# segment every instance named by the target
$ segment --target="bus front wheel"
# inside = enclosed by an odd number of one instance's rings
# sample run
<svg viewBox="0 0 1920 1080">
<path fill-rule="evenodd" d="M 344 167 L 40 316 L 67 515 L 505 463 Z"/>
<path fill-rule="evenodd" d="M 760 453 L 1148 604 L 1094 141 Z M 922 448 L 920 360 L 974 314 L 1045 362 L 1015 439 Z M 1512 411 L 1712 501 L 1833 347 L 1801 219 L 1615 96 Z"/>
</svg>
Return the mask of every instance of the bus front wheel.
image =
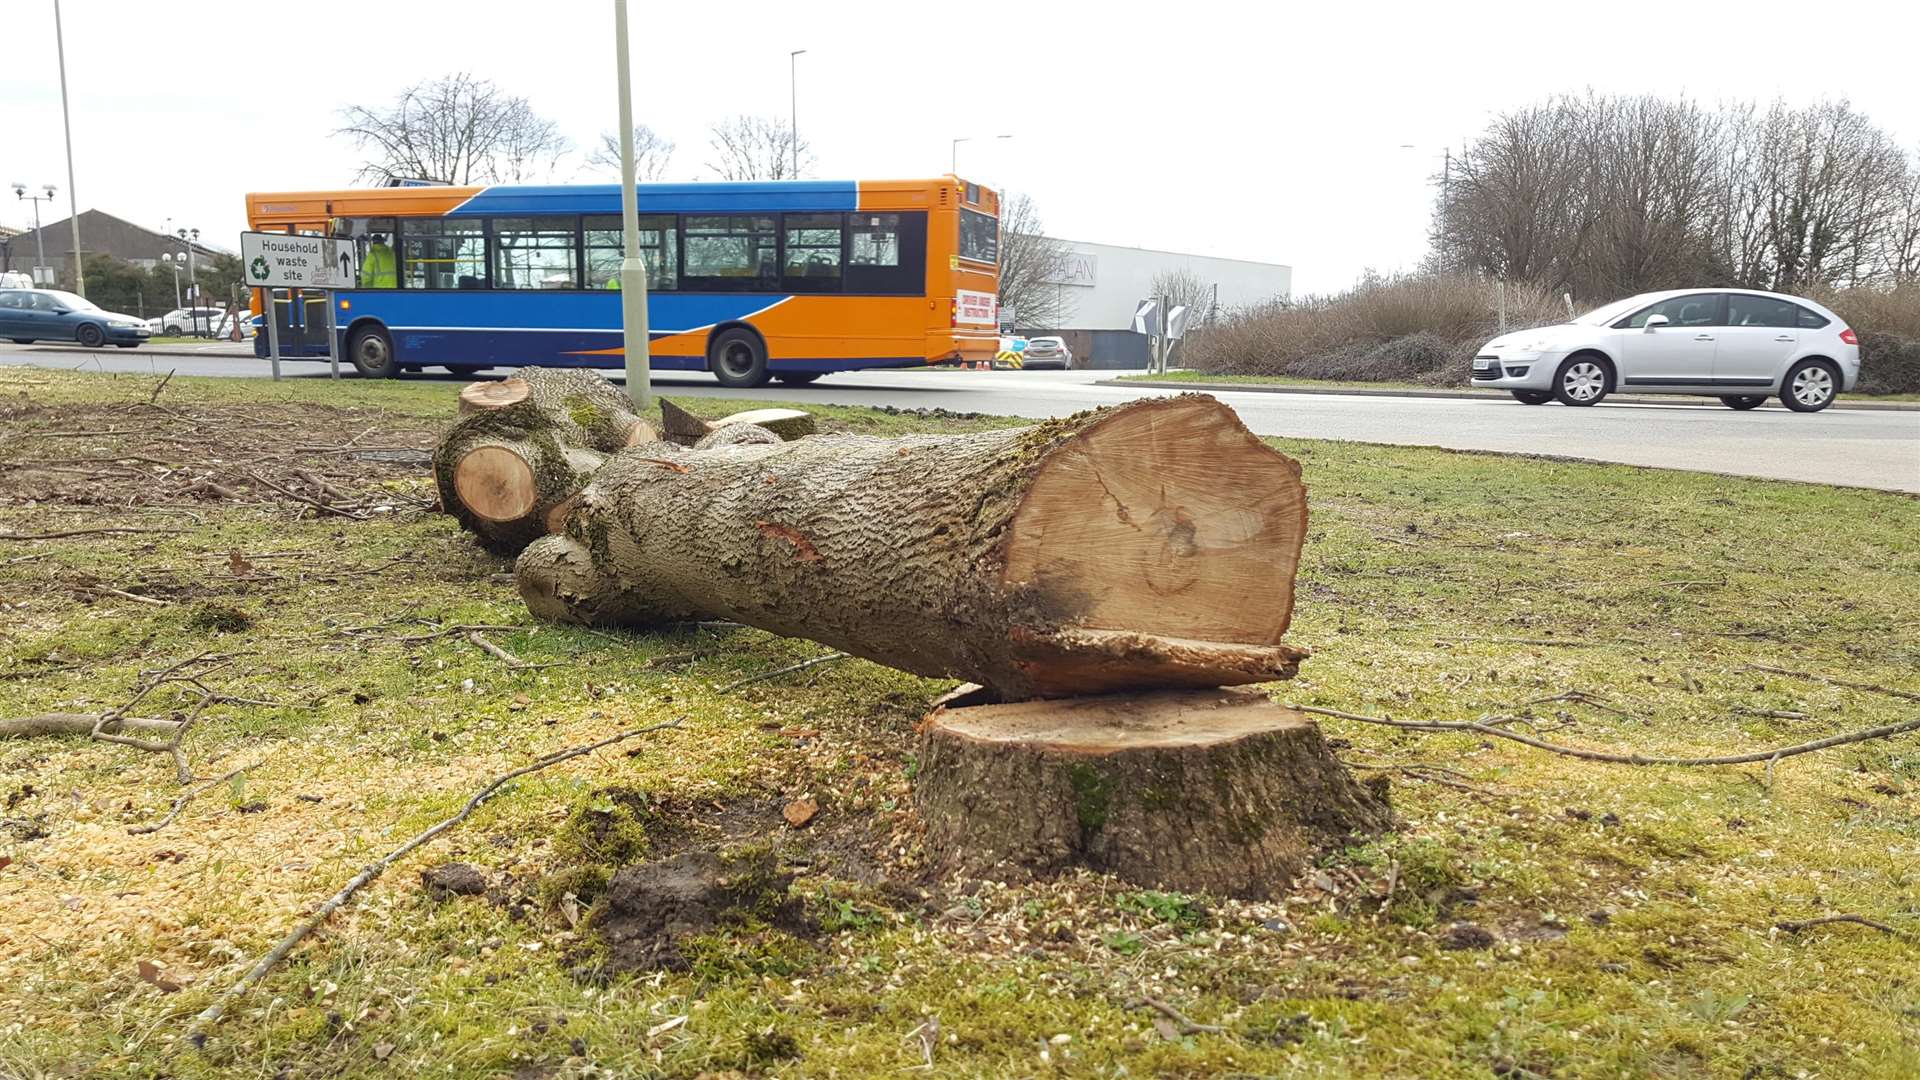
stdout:
<svg viewBox="0 0 1920 1080">
<path fill-rule="evenodd" d="M 392 340 L 384 330 L 376 326 L 362 328 L 352 335 L 349 346 L 349 356 L 356 369 L 366 378 L 393 378 L 399 375 L 399 367 L 395 361 Z"/>
<path fill-rule="evenodd" d="M 769 378 L 767 359 L 759 338 L 750 331 L 736 327 L 722 332 L 714 337 L 709 348 L 709 367 L 722 386 L 739 388 L 751 388 L 765 385 Z"/>
</svg>

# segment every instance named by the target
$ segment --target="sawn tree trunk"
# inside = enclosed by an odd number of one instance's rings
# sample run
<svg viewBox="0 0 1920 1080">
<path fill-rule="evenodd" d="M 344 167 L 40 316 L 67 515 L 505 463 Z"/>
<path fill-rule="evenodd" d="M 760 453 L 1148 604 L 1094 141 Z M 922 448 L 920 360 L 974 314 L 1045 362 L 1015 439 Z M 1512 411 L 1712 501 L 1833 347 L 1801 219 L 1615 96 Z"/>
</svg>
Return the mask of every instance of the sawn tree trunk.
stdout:
<svg viewBox="0 0 1920 1080">
<path fill-rule="evenodd" d="M 1297 463 L 1252 437 L 1229 408 L 1200 394 L 1136 402 L 1021 429 L 887 439 L 839 435 L 697 451 L 656 443 L 606 457 L 583 492 L 576 487 L 583 470 L 561 445 L 488 432 L 470 453 L 506 444 L 534 471 L 527 512 L 566 503 L 564 532 L 531 542 L 515 565 L 520 591 L 536 616 L 610 626 L 721 618 L 817 641 L 906 671 L 977 681 L 1009 700 L 1176 686 L 1219 686 L 1289 677 L 1306 651 L 1283 644 L 1307 516 Z"/>
</svg>

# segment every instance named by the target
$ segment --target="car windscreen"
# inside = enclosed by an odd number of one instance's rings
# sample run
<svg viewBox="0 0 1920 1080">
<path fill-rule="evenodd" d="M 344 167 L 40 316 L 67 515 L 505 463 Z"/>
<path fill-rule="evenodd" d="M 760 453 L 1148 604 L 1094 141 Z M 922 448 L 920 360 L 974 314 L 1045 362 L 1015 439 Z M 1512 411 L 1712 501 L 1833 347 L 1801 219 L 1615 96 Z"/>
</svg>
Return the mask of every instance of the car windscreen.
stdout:
<svg viewBox="0 0 1920 1080">
<path fill-rule="evenodd" d="M 1643 303 L 1650 302 L 1640 295 L 1613 302 L 1591 311 L 1572 321 L 1582 324 L 1593 325 L 1604 325 L 1636 309 Z"/>
<path fill-rule="evenodd" d="M 85 298 L 73 293 L 56 290 L 47 290 L 46 295 L 53 299 L 56 304 L 74 310 L 98 310 L 96 305 Z"/>
</svg>

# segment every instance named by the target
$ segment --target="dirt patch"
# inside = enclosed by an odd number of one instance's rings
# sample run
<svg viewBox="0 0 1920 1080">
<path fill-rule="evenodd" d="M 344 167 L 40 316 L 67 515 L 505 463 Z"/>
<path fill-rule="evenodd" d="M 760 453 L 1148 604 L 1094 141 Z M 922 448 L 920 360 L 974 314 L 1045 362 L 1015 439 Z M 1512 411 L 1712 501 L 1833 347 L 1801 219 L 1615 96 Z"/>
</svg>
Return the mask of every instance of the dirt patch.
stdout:
<svg viewBox="0 0 1920 1080">
<path fill-rule="evenodd" d="M 608 974 L 665 969 L 684 970 L 692 966 L 690 945 L 701 936 L 719 930 L 752 932 L 771 929 L 800 937 L 814 932 L 799 899 L 789 893 L 794 874 L 780 869 L 771 848 L 747 847 L 724 853 L 707 850 L 691 850 L 664 860 L 625 867 L 614 874 L 608 885 L 605 904 L 591 922 L 607 950 L 604 968 Z"/>
</svg>

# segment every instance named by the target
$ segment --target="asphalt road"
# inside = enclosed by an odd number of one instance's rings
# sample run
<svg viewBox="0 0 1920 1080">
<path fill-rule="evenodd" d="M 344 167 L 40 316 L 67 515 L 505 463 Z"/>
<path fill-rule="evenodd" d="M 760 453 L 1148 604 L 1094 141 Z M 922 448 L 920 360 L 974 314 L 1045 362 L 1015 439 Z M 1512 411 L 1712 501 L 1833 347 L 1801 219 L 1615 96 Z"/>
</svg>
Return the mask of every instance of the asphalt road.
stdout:
<svg viewBox="0 0 1920 1080">
<path fill-rule="evenodd" d="M 1238 392 L 1210 389 L 1259 434 L 1538 454 L 1727 474 L 1920 492 L 1920 411 L 1830 410 L 1814 415 L 1793 414 L 1775 404 L 1742 413 L 1711 405 L 1610 403 L 1582 409 L 1494 400 Z M 806 388 L 771 387 L 748 391 L 720 388 L 709 376 L 660 372 L 654 382 L 662 391 L 757 400 L 778 399 L 1048 417 L 1174 390 L 1094 385 L 1112 372 L 918 371 L 834 375 Z M 112 349 L 92 353 L 75 347 L 0 345 L 0 365 L 27 365 L 127 372 L 266 377 L 266 362 L 232 354 L 233 346 L 212 346 L 190 356 Z M 327 378 L 326 365 L 303 362 L 284 365 L 289 378 Z M 446 375 L 427 375 L 454 385 L 468 380 Z"/>
</svg>

